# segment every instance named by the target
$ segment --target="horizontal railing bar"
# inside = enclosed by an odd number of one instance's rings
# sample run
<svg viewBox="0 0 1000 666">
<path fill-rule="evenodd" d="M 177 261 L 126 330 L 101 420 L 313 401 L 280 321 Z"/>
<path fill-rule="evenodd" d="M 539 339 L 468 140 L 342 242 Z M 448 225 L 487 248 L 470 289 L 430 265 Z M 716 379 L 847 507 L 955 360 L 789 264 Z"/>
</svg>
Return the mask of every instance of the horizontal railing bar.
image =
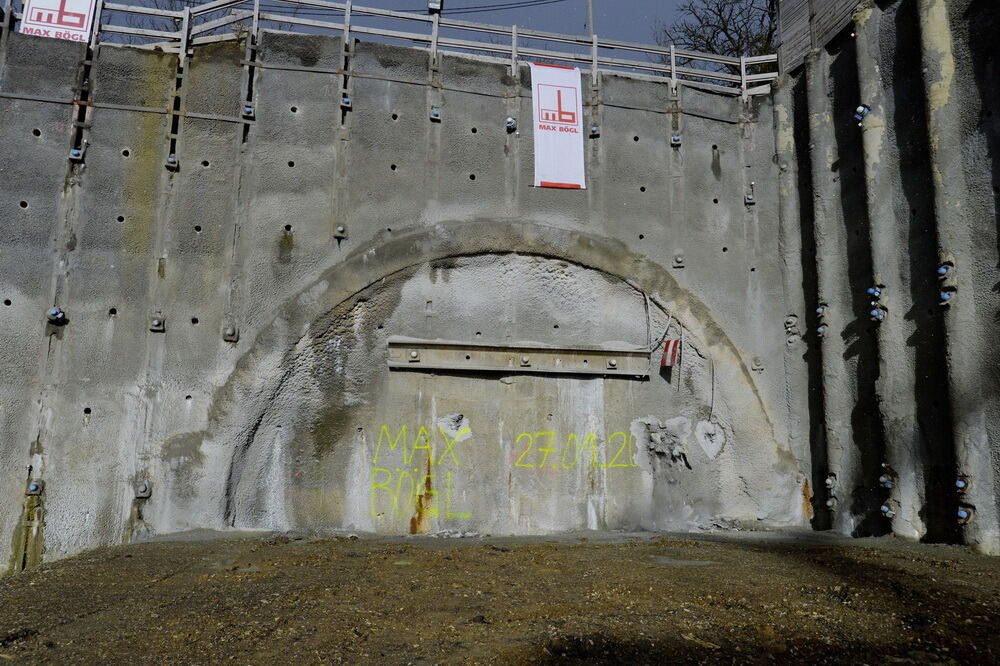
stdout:
<svg viewBox="0 0 1000 666">
<path fill-rule="evenodd" d="M 249 1 L 250 0 L 215 0 L 213 1 L 202 5 L 198 5 L 191 8 L 191 15 L 195 16 L 220 10 Z"/>
<path fill-rule="evenodd" d="M 747 64 L 774 63 L 778 63 L 778 56 L 775 54 L 768 54 L 770 55 L 751 56 L 744 59 Z"/>
<path fill-rule="evenodd" d="M 99 26 L 101 31 L 135 36 L 156 37 L 179 40 L 181 37 L 181 32 L 175 32 L 155 30 L 149 30 L 103 23 Z"/>
<path fill-rule="evenodd" d="M 305 19 L 298 17 L 267 13 L 262 13 L 258 16 L 260 21 L 266 21 L 281 22 L 307 26 L 312 27 L 326 28 L 339 31 L 343 31 L 343 23 L 338 23 L 328 22 L 311 19 Z"/>
<path fill-rule="evenodd" d="M 103 11 L 114 11 L 146 15 L 182 18 L 185 13 L 180 11 L 173 11 L 133 5 L 126 5 L 114 3 L 105 3 L 102 8 Z"/>
<path fill-rule="evenodd" d="M 238 39 L 238 34 L 230 32 L 218 35 L 204 35 L 191 39 L 191 45 L 199 45 Z"/>
<path fill-rule="evenodd" d="M 768 72 L 759 74 L 747 75 L 746 81 L 750 83 L 760 81 L 772 81 L 778 77 L 778 72 Z"/>
<path fill-rule="evenodd" d="M 195 36 L 232 23 L 249 18 L 253 17 L 253 11 L 244 11 L 231 12 L 229 15 L 225 16 L 193 26 L 191 30 L 191 36 Z"/>
</svg>

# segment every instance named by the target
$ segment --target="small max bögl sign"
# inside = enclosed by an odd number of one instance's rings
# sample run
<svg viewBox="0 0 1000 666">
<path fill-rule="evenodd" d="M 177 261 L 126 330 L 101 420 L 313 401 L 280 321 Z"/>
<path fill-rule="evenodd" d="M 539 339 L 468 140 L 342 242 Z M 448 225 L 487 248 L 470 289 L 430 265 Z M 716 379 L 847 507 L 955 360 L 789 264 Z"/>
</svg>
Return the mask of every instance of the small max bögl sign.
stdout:
<svg viewBox="0 0 1000 666">
<path fill-rule="evenodd" d="M 89 41 L 96 0 L 26 0 L 19 33 L 84 42 Z"/>
<path fill-rule="evenodd" d="M 586 188 L 583 142 L 583 120 L 580 69 L 576 68 L 531 63 L 534 116 L 535 186 L 568 189 L 582 189 Z"/>
</svg>

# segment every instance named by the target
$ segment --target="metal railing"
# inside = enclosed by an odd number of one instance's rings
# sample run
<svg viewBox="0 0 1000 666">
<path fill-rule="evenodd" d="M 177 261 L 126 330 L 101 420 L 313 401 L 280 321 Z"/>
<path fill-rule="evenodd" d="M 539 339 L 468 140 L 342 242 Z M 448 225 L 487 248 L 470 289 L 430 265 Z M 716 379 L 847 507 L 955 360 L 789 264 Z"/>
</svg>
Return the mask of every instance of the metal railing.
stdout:
<svg viewBox="0 0 1000 666">
<path fill-rule="evenodd" d="M 441 51 L 482 54 L 510 64 L 516 72 L 517 64 L 528 59 L 587 66 L 596 82 L 598 70 L 638 73 L 669 78 L 673 86 L 681 81 L 745 98 L 770 92 L 770 84 L 777 76 L 777 55 L 736 58 L 654 45 L 521 29 L 515 26 L 499 26 L 427 15 L 352 5 L 352 0 L 333 2 L 325 0 L 217 0 L 177 10 L 155 8 L 144 5 L 98 0 L 90 46 L 127 43 L 137 47 L 177 53 L 185 60 L 192 46 L 247 37 L 255 44 L 261 30 L 268 29 L 284 32 L 341 35 L 346 43 L 355 35 L 428 48 L 434 58 Z M 22 0 L 7 0 L 6 14 L 20 21 Z M 415 24 L 423 30 L 419 32 L 395 29 L 401 21 L 412 31 Z M 186 4 L 186 0 L 174 0 L 178 6 Z"/>
</svg>

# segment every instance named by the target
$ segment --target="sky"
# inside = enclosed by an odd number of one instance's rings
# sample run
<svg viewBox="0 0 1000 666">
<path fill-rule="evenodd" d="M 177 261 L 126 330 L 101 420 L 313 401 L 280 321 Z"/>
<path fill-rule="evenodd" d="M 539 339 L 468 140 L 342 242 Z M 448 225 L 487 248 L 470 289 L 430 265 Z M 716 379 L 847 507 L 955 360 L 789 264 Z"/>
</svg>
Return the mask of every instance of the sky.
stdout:
<svg viewBox="0 0 1000 666">
<path fill-rule="evenodd" d="M 516 8 L 503 11 L 478 11 L 470 13 L 457 12 L 463 7 L 482 7 L 486 5 L 513 4 L 519 0 L 445 0 L 446 15 L 456 19 L 502 25 L 516 24 L 525 28 L 567 34 L 587 34 L 587 0 L 538 0 L 544 3 L 538 6 Z M 657 22 L 669 24 L 673 22 L 677 6 L 682 0 L 594 0 L 594 22 L 598 36 L 610 39 L 655 44 L 653 27 Z M 353 0 L 359 5 L 388 9 L 426 12 L 426 0 Z"/>
</svg>

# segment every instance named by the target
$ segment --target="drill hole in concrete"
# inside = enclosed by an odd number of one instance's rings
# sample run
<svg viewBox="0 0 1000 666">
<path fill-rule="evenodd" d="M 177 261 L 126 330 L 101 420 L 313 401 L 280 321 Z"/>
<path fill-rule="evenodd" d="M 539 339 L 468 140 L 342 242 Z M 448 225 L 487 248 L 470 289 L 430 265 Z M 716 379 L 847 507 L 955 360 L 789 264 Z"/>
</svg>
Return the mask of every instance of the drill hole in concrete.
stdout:
<svg viewBox="0 0 1000 666">
<path fill-rule="evenodd" d="M 559 329 L 559 325 L 557 324 L 556 324 L 552 327 L 555 329 Z"/>
<path fill-rule="evenodd" d="M 714 204 L 718 204 L 719 202 L 720 201 L 716 198 L 714 198 L 713 201 Z"/>
<path fill-rule="evenodd" d="M 284 227 L 285 232 L 291 232 L 292 230 L 292 225 L 288 224 L 287 223 Z"/>
<path fill-rule="evenodd" d="M 12 301 L 9 299 L 4 299 L 3 304 L 6 306 L 10 306 L 12 305 Z"/>
<path fill-rule="evenodd" d="M 38 137 L 42 136 L 41 135 L 41 133 L 39 129 L 36 128 L 32 130 L 32 132 L 33 136 Z"/>
<path fill-rule="evenodd" d="M 199 324 L 199 320 L 197 317 L 193 317 L 192 319 L 191 317 L 191 324 L 193 325 L 197 325 Z"/>
<path fill-rule="evenodd" d="M 638 236 L 640 240 L 643 240 L 645 238 L 644 234 L 639 234 Z"/>
<path fill-rule="evenodd" d="M 640 192 L 646 192 L 646 188 L 645 186 L 641 186 L 640 188 Z"/>
<path fill-rule="evenodd" d="M 122 156 L 124 157 L 128 157 L 130 156 L 130 152 L 128 149 L 124 149 L 123 151 L 122 149 Z"/>
<path fill-rule="evenodd" d="M 202 228 L 200 225 L 196 225 L 193 230 L 197 233 L 201 233 L 202 232 Z"/>
<path fill-rule="evenodd" d="M 476 179 L 476 175 L 474 174 L 470 174 L 469 177 L 470 181 L 475 181 Z"/>
<path fill-rule="evenodd" d="M 718 149 L 718 146 L 715 144 L 712 145 L 712 150 L 715 151 L 719 150 Z"/>
<path fill-rule="evenodd" d="M 589 365 L 589 361 L 586 359 L 584 359 L 583 362 L 584 366 Z"/>
<path fill-rule="evenodd" d="M 634 136 L 633 139 L 634 142 L 639 142 L 639 140 L 640 140 L 638 136 Z"/>
<path fill-rule="evenodd" d="M 397 165 L 395 164 L 391 164 L 390 167 L 391 171 L 396 171 L 397 169 Z"/>
<path fill-rule="evenodd" d="M 296 106 L 292 106 L 291 108 L 290 106 L 290 111 L 293 113 L 297 113 L 298 109 Z"/>
<path fill-rule="evenodd" d="M 124 222 L 125 219 L 124 216 L 119 215 L 116 219 L 119 222 Z"/>
<path fill-rule="evenodd" d="M 471 134 L 476 134 L 478 131 L 476 127 L 471 128 Z"/>
<path fill-rule="evenodd" d="M 475 333 L 475 337 L 478 338 L 480 338 L 482 335 L 482 333 L 478 331 Z"/>
<path fill-rule="evenodd" d="M 92 411 L 90 407 L 86 407 L 82 410 L 85 415 L 89 415 L 93 412 Z"/>
<path fill-rule="evenodd" d="M 390 116 L 393 121 L 397 121 L 399 117 L 398 114 L 394 113 Z"/>
<path fill-rule="evenodd" d="M 201 162 L 201 166 L 205 167 L 209 167 L 210 166 L 210 162 L 206 160 L 204 160 Z"/>
<path fill-rule="evenodd" d="M 115 317 L 117 314 L 117 310 L 114 306 L 108 310 L 108 316 L 111 317 Z"/>
<path fill-rule="evenodd" d="M 24 209 L 28 208 L 28 203 L 25 201 L 21 201 L 20 200 L 19 205 L 22 209 Z"/>
<path fill-rule="evenodd" d="M 465 358 L 467 360 L 471 360 L 471 355 L 466 355 Z"/>
<path fill-rule="evenodd" d="M 290 161 L 286 164 L 288 164 L 288 167 L 293 168 L 295 167 L 295 163 L 294 161 Z"/>
<path fill-rule="evenodd" d="M 755 272 L 755 267 L 751 267 L 750 270 L 751 273 Z"/>
<path fill-rule="evenodd" d="M 186 395 L 185 398 L 186 401 L 191 401 L 192 399 L 192 395 Z"/>
<path fill-rule="evenodd" d="M 723 246 L 722 251 L 724 253 L 728 252 L 728 247 Z"/>
</svg>

